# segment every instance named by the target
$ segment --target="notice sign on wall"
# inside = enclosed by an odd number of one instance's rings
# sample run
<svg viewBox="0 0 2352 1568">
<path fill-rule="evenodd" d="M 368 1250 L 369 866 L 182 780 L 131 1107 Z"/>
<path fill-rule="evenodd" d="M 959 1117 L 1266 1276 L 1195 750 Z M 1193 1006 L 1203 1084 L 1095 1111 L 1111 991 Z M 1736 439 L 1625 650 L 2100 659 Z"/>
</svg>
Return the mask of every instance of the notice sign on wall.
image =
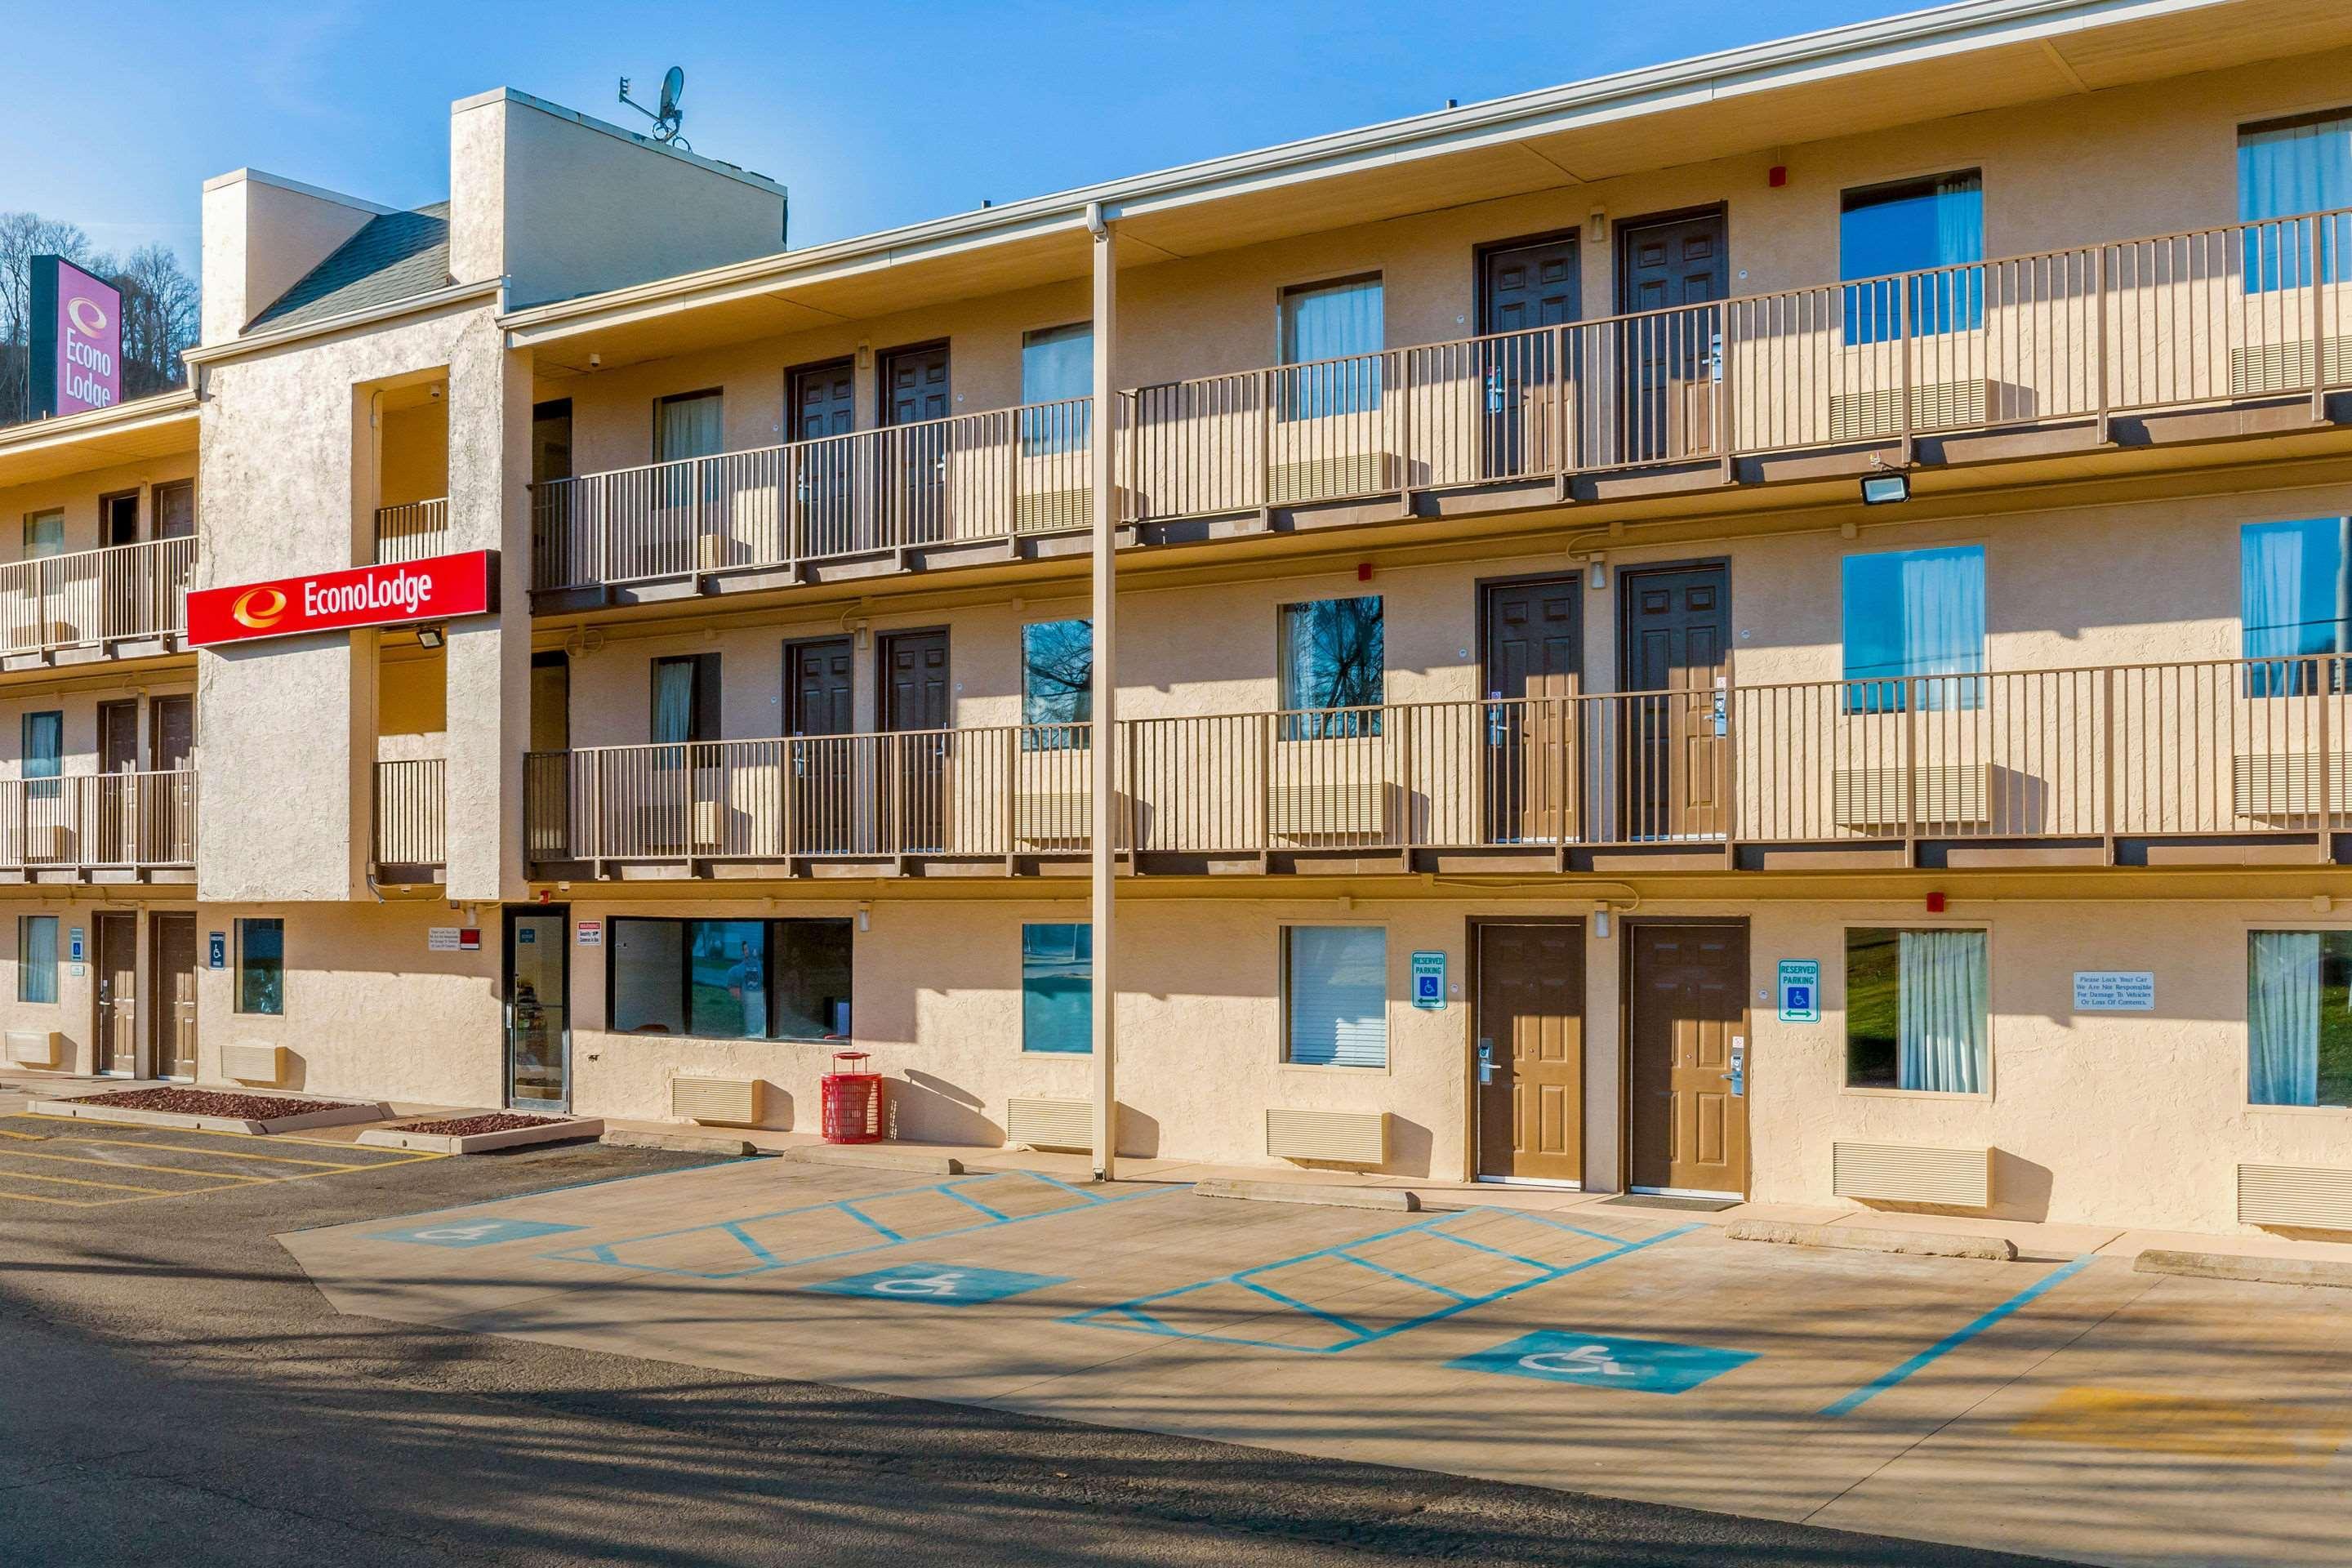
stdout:
<svg viewBox="0 0 2352 1568">
<path fill-rule="evenodd" d="M 2153 1011 L 2154 1004 L 2154 983 L 2152 972 L 2076 972 L 2074 976 L 2074 1009 L 2078 1012 Z"/>
<path fill-rule="evenodd" d="M 209 969 L 217 971 L 226 969 L 227 939 L 225 931 L 213 931 L 208 934 L 206 964 Z"/>
<path fill-rule="evenodd" d="M 33 410 L 37 417 L 58 416 L 113 406 L 121 401 L 121 293 L 111 285 L 57 255 L 34 256 L 30 269 L 30 365 Z"/>
<path fill-rule="evenodd" d="M 479 928 L 430 927 L 427 932 L 427 949 L 432 952 L 479 951 L 480 943 Z"/>
<path fill-rule="evenodd" d="M 191 592 L 186 600 L 187 636 L 191 646 L 202 647 L 332 630 L 440 621 L 485 613 L 497 608 L 497 552 L 474 551 L 398 563 L 366 566 L 292 578 Z"/>
<path fill-rule="evenodd" d="M 1778 1005 L 1777 1016 L 1780 1022 L 1815 1023 L 1820 1021 L 1820 963 L 1812 960 L 1780 960 L 1777 966 Z"/>
<path fill-rule="evenodd" d="M 577 944 L 583 947 L 601 946 L 603 934 L 603 921 L 584 920 L 577 922 Z"/>
<path fill-rule="evenodd" d="M 1414 952 L 1411 957 L 1412 1003 L 1414 1007 L 1426 1010 L 1443 1009 L 1446 1003 L 1445 990 L 1446 955 L 1442 952 Z"/>
</svg>

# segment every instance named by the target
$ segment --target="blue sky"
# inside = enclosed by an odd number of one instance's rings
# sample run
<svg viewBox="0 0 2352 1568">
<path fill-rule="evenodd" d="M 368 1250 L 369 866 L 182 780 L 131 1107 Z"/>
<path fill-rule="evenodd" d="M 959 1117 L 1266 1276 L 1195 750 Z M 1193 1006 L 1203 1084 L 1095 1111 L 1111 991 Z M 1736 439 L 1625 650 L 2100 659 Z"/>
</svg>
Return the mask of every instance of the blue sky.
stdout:
<svg viewBox="0 0 2352 1568">
<path fill-rule="evenodd" d="M 1172 0 L 1132 6 L 1045 3 L 795 5 L 410 0 L 359 5 L 129 4 L 19 5 L 8 26 L 11 111 L 0 128 L 0 209 L 29 208 L 79 223 L 107 249 L 164 239 L 194 263 L 201 181 L 246 164 L 394 205 L 416 205 L 446 195 L 447 101 L 503 84 L 626 124 L 635 118 L 613 100 L 621 73 L 649 100 L 667 66 L 686 68 L 687 134 L 697 151 L 766 173 L 791 186 L 794 246 L 1335 130 L 1814 29 L 1906 8 L 1887 0 L 1686 0 L 1660 13 L 1619 0 L 1571 0 L 1484 14 L 1422 0 L 1357 0 L 1346 5 Z"/>
</svg>

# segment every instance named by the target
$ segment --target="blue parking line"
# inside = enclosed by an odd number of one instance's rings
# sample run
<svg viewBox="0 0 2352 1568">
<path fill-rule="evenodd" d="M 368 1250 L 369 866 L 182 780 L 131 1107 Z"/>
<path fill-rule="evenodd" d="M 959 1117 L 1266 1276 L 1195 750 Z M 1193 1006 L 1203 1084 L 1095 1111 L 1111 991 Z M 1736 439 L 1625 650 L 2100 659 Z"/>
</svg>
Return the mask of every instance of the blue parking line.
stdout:
<svg viewBox="0 0 2352 1568">
<path fill-rule="evenodd" d="M 2095 1259 L 2086 1254 L 2061 1267 L 1957 1331 L 1823 1408 L 1818 1415 L 1828 1417 L 1842 1416 L 1906 1379 L 1941 1357 L 1989 1330 L 2048 1290 L 2090 1265 Z"/>
<path fill-rule="evenodd" d="M 1349 1333 L 1360 1336 L 1368 1335 L 1368 1331 L 1360 1325 L 1332 1312 L 1313 1306 L 1302 1300 L 1252 1280 L 1236 1277 L 1235 1282 L 1243 1288 L 1255 1292 L 1281 1304 L 1326 1321 Z"/>
<path fill-rule="evenodd" d="M 1012 1216 L 979 1202 L 950 1184 L 942 1184 L 939 1190 L 947 1196 L 961 1202 L 996 1221 L 1004 1221 Z"/>
<path fill-rule="evenodd" d="M 901 1241 L 905 1238 L 898 1233 L 862 1212 L 854 1202 L 845 1200 L 837 1203 L 834 1205 L 838 1211 L 867 1226 L 892 1242 Z M 944 1185 L 938 1190 L 945 1190 Z"/>
<path fill-rule="evenodd" d="M 1365 1269 L 1437 1293 L 1451 1297 L 1458 1301 L 1469 1301 L 1471 1298 L 1444 1285 L 1377 1264 L 1350 1253 L 1341 1253 L 1342 1260 Z"/>
<path fill-rule="evenodd" d="M 727 1230 L 762 1261 L 771 1263 L 774 1261 L 773 1255 L 762 1245 L 742 1229 L 739 1224 L 730 1222 L 721 1227 Z"/>
</svg>

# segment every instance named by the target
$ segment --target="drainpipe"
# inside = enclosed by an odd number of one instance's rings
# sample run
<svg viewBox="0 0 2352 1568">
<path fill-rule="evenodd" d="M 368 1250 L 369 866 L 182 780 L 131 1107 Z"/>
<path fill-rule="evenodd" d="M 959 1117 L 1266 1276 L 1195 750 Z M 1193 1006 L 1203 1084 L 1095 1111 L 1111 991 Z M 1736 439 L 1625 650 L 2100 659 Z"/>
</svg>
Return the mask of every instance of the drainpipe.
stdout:
<svg viewBox="0 0 2352 1568">
<path fill-rule="evenodd" d="M 1090 416 L 1092 532 L 1092 742 L 1089 759 L 1091 804 L 1090 834 L 1092 1162 L 1097 1180 L 1116 1180 L 1118 1118 L 1115 1063 L 1117 800 L 1117 675 L 1115 662 L 1115 560 L 1117 510 L 1113 460 L 1117 398 L 1111 373 L 1115 338 L 1116 238 L 1098 202 L 1087 204 L 1085 217 L 1092 240 L 1092 400 Z"/>
</svg>

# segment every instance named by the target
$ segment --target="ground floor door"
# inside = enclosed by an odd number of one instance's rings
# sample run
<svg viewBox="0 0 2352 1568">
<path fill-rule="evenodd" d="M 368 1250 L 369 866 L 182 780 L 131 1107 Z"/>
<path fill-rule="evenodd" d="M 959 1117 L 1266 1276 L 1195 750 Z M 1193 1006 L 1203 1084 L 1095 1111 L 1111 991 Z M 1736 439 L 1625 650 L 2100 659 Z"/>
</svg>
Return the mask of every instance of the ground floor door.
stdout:
<svg viewBox="0 0 2352 1568">
<path fill-rule="evenodd" d="M 135 1076 L 139 1068 L 139 1022 L 137 1002 L 137 915 L 128 911 L 103 911 L 94 915 L 94 955 L 96 966 L 95 1015 L 96 1063 L 101 1071 Z"/>
<path fill-rule="evenodd" d="M 1580 921 L 1540 924 L 1481 924 L 1477 929 L 1478 986 L 1473 1084 L 1477 1120 L 1478 1176 L 1573 1184 L 1582 1177 L 1584 933 Z"/>
<path fill-rule="evenodd" d="M 192 911 L 151 913 L 151 983 L 157 1001 L 150 1010 L 153 1033 L 154 1070 L 158 1077 L 192 1079 L 197 1076 L 197 919 Z"/>
<path fill-rule="evenodd" d="M 1744 1196 L 1748 1185 L 1748 1138 L 1746 1084 L 1748 932 L 1744 922 L 1628 922 L 1628 1181 L 1637 1190 L 1702 1195 Z"/>
<path fill-rule="evenodd" d="M 508 1104 L 520 1110 L 564 1110 L 569 1108 L 568 948 L 569 907 L 534 905 L 506 910 L 503 948 Z"/>
</svg>

